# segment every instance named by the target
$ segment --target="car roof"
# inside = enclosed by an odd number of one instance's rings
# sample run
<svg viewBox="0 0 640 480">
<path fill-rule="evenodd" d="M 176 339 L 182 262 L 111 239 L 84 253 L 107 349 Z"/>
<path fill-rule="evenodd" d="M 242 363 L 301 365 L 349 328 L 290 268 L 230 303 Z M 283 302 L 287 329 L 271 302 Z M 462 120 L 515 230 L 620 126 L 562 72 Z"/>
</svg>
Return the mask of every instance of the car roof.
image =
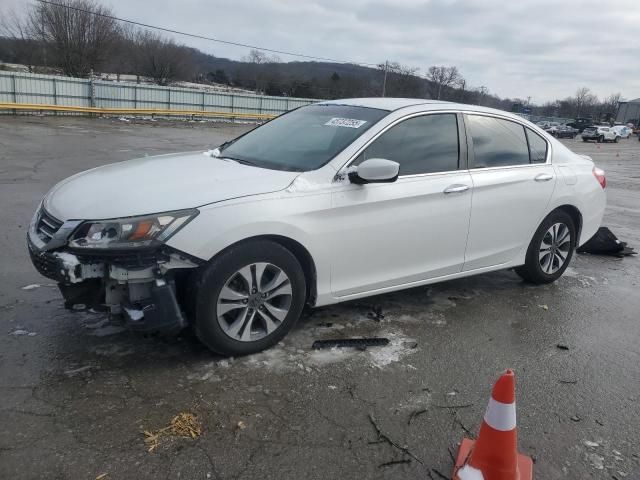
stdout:
<svg viewBox="0 0 640 480">
<path fill-rule="evenodd" d="M 404 98 L 382 97 L 371 97 L 369 98 L 356 98 L 332 100 L 320 102 L 315 105 L 335 105 L 354 106 L 386 110 L 391 112 L 405 108 L 420 106 L 422 111 L 449 109 L 454 110 L 492 113 L 521 120 L 525 119 L 515 114 L 502 110 L 474 105 L 427 99 Z"/>
</svg>

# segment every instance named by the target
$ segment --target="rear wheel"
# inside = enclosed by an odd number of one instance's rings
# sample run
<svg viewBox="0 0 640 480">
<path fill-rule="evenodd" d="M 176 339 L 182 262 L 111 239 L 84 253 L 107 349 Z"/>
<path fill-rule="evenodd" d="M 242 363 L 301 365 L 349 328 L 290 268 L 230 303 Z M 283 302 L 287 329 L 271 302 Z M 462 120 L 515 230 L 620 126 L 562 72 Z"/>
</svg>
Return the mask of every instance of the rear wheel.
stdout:
<svg viewBox="0 0 640 480">
<path fill-rule="evenodd" d="M 620 137 L 616 136 L 614 139 L 614 143 L 618 143 Z"/>
<path fill-rule="evenodd" d="M 199 339 L 212 350 L 220 354 L 236 356 L 251 354 L 265 349 L 280 341 L 296 323 L 303 309 L 306 297 L 306 284 L 303 270 L 296 258 L 290 251 L 272 241 L 260 240 L 247 242 L 231 248 L 212 261 L 202 274 L 197 286 L 195 330 Z"/>
<path fill-rule="evenodd" d="M 597 139 L 597 143 L 602 143 L 604 142 L 604 138 L 603 136 L 599 136 Z"/>
<path fill-rule="evenodd" d="M 529 282 L 537 284 L 551 283 L 559 278 L 567 268 L 572 257 L 576 241 L 576 227 L 570 215 L 563 211 L 558 210 L 553 212 L 541 223 L 533 237 L 528 248 L 524 265 L 515 269 L 516 273 Z"/>
</svg>

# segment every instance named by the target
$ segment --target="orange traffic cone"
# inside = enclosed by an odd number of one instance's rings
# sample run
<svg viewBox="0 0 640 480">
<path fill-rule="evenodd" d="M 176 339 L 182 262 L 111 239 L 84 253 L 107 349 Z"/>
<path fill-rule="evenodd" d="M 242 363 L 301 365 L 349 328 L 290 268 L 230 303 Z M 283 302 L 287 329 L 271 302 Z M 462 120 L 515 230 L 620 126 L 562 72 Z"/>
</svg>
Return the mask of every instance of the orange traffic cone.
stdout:
<svg viewBox="0 0 640 480">
<path fill-rule="evenodd" d="M 516 414 L 515 399 L 515 377 L 513 371 L 507 370 L 494 385 L 489 403 L 476 441 L 464 438 L 461 443 L 453 473 L 453 480 L 532 480 L 533 464 L 531 458 L 518 453 L 517 448 Z"/>
</svg>

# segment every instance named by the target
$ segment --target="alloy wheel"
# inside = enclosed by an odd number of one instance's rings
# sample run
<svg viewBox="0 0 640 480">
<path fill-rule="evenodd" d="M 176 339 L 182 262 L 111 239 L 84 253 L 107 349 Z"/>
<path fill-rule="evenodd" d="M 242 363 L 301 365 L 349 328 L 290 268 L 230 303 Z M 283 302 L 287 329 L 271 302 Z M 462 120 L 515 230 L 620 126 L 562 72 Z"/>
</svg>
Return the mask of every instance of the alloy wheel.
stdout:
<svg viewBox="0 0 640 480">
<path fill-rule="evenodd" d="M 293 297 L 290 279 L 282 269 L 270 263 L 261 262 L 248 265 L 240 269 L 228 278 L 217 297 L 216 313 L 218 322 L 223 331 L 231 338 L 238 341 L 247 342 L 259 340 L 269 335 L 279 328 L 289 313 Z"/>
<path fill-rule="evenodd" d="M 543 272 L 550 275 L 562 268 L 568 258 L 571 246 L 571 233 L 567 225 L 563 223 L 554 223 L 547 231 L 543 237 L 539 250 L 539 260 L 540 266 Z"/>
</svg>

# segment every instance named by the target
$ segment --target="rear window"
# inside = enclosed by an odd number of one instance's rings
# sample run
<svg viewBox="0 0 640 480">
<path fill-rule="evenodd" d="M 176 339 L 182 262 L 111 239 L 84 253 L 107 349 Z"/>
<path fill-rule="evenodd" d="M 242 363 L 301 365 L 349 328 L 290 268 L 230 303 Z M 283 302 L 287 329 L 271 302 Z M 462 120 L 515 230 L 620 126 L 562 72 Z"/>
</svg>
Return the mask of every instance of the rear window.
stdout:
<svg viewBox="0 0 640 480">
<path fill-rule="evenodd" d="M 467 115 L 466 120 L 473 142 L 474 168 L 482 168 L 508 166 L 522 165 L 530 163 L 528 143 L 523 126 L 514 122 L 487 116 L 473 115 Z"/>
<path fill-rule="evenodd" d="M 530 159 L 530 163 L 545 163 L 546 161 L 548 145 L 546 141 L 539 135 L 528 128 L 526 128 L 526 133 L 529 145 Z"/>
</svg>

